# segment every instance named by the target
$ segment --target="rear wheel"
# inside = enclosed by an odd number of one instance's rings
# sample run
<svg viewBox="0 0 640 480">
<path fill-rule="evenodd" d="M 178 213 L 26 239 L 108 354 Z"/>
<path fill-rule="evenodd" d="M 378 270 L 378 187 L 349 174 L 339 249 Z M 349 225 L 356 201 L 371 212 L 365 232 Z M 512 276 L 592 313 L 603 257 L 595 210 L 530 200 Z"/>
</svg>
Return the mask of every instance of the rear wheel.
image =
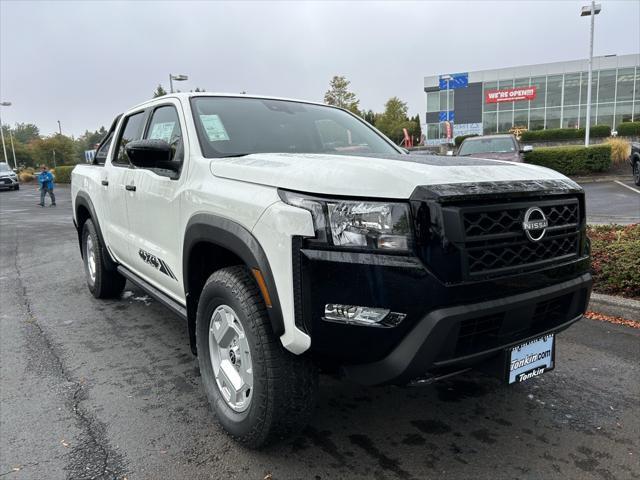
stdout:
<svg viewBox="0 0 640 480">
<path fill-rule="evenodd" d="M 636 159 L 633 164 L 633 174 L 634 182 L 636 186 L 640 186 L 640 159 Z"/>
<path fill-rule="evenodd" d="M 86 278 L 89 289 L 95 298 L 111 298 L 119 296 L 124 288 L 126 279 L 116 271 L 109 270 L 106 268 L 104 256 L 104 248 L 101 243 L 92 220 L 88 219 L 83 226 L 82 240 L 83 256 Z"/>
<path fill-rule="evenodd" d="M 309 359 L 294 355 L 284 349 L 273 332 L 262 297 L 253 278 L 246 267 L 237 266 L 222 269 L 211 275 L 205 285 L 199 299 L 196 324 L 196 333 L 198 356 L 202 381 L 211 406 L 220 424 L 238 441 L 252 447 L 259 447 L 270 441 L 294 434 L 302 429 L 308 421 L 315 404 L 318 378 L 316 369 Z"/>
</svg>

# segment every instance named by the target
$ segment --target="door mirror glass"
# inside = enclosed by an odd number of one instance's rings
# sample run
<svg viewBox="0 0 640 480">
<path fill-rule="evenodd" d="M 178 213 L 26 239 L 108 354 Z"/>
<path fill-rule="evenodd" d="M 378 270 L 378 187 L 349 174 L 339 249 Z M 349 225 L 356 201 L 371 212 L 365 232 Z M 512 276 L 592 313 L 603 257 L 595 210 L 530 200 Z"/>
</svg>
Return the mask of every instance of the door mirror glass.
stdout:
<svg viewBox="0 0 640 480">
<path fill-rule="evenodd" d="M 180 168 L 180 163 L 173 161 L 174 150 L 169 143 L 163 140 L 155 139 L 146 139 L 129 142 L 125 147 L 126 152 L 132 164 L 139 168 L 152 168 L 163 169 L 177 172 Z"/>
</svg>

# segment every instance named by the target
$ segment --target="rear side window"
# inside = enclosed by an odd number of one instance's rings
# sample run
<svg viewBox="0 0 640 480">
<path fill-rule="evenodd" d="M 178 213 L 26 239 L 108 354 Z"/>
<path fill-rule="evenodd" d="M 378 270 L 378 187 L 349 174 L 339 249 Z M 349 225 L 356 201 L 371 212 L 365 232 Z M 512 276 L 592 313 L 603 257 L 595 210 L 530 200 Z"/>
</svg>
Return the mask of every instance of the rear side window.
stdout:
<svg viewBox="0 0 640 480">
<path fill-rule="evenodd" d="M 129 116 L 124 119 L 124 127 L 120 136 L 117 150 L 112 161 L 113 164 L 123 166 L 129 166 L 130 162 L 125 150 L 125 146 L 131 141 L 138 140 L 141 138 L 144 118 L 144 112 L 140 112 Z"/>
<path fill-rule="evenodd" d="M 113 132 L 110 132 L 107 137 L 102 143 L 100 147 L 97 151 L 95 155 L 94 164 L 103 165 L 105 164 L 109 149 L 113 139 Z"/>
</svg>

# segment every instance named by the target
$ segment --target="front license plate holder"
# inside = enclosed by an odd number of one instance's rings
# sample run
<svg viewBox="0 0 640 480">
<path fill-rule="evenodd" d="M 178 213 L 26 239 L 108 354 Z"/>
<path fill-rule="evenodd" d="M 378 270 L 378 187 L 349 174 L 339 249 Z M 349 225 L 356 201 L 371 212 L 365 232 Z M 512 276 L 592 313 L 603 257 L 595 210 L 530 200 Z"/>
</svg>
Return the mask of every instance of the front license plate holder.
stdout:
<svg viewBox="0 0 640 480">
<path fill-rule="evenodd" d="M 505 378 L 508 384 L 519 383 L 540 375 L 555 368 L 555 334 L 547 334 L 524 343 L 505 350 L 506 365 L 505 372 L 506 370 Z"/>
</svg>

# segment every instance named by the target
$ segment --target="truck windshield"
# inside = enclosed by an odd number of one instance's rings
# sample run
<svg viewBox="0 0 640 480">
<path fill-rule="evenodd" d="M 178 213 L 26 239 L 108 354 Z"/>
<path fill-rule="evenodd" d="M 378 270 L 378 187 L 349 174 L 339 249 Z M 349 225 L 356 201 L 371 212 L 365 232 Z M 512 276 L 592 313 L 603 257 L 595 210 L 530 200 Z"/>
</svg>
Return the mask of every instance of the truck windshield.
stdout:
<svg viewBox="0 0 640 480">
<path fill-rule="evenodd" d="M 199 140 L 205 157 L 213 158 L 218 157 L 241 156 L 254 153 L 269 153 L 396 154 L 401 153 L 365 123 L 340 109 L 292 101 L 250 98 L 224 97 L 194 97 L 192 101 L 192 108 Z"/>
<path fill-rule="evenodd" d="M 495 138 L 486 138 L 468 139 L 464 141 L 458 153 L 461 156 L 483 153 L 508 153 L 516 151 L 516 146 L 512 138 L 508 137 L 499 137 Z"/>
<path fill-rule="evenodd" d="M 0 163 L 0 172 L 12 171 L 11 170 L 7 163 L 1 162 Z"/>
</svg>

